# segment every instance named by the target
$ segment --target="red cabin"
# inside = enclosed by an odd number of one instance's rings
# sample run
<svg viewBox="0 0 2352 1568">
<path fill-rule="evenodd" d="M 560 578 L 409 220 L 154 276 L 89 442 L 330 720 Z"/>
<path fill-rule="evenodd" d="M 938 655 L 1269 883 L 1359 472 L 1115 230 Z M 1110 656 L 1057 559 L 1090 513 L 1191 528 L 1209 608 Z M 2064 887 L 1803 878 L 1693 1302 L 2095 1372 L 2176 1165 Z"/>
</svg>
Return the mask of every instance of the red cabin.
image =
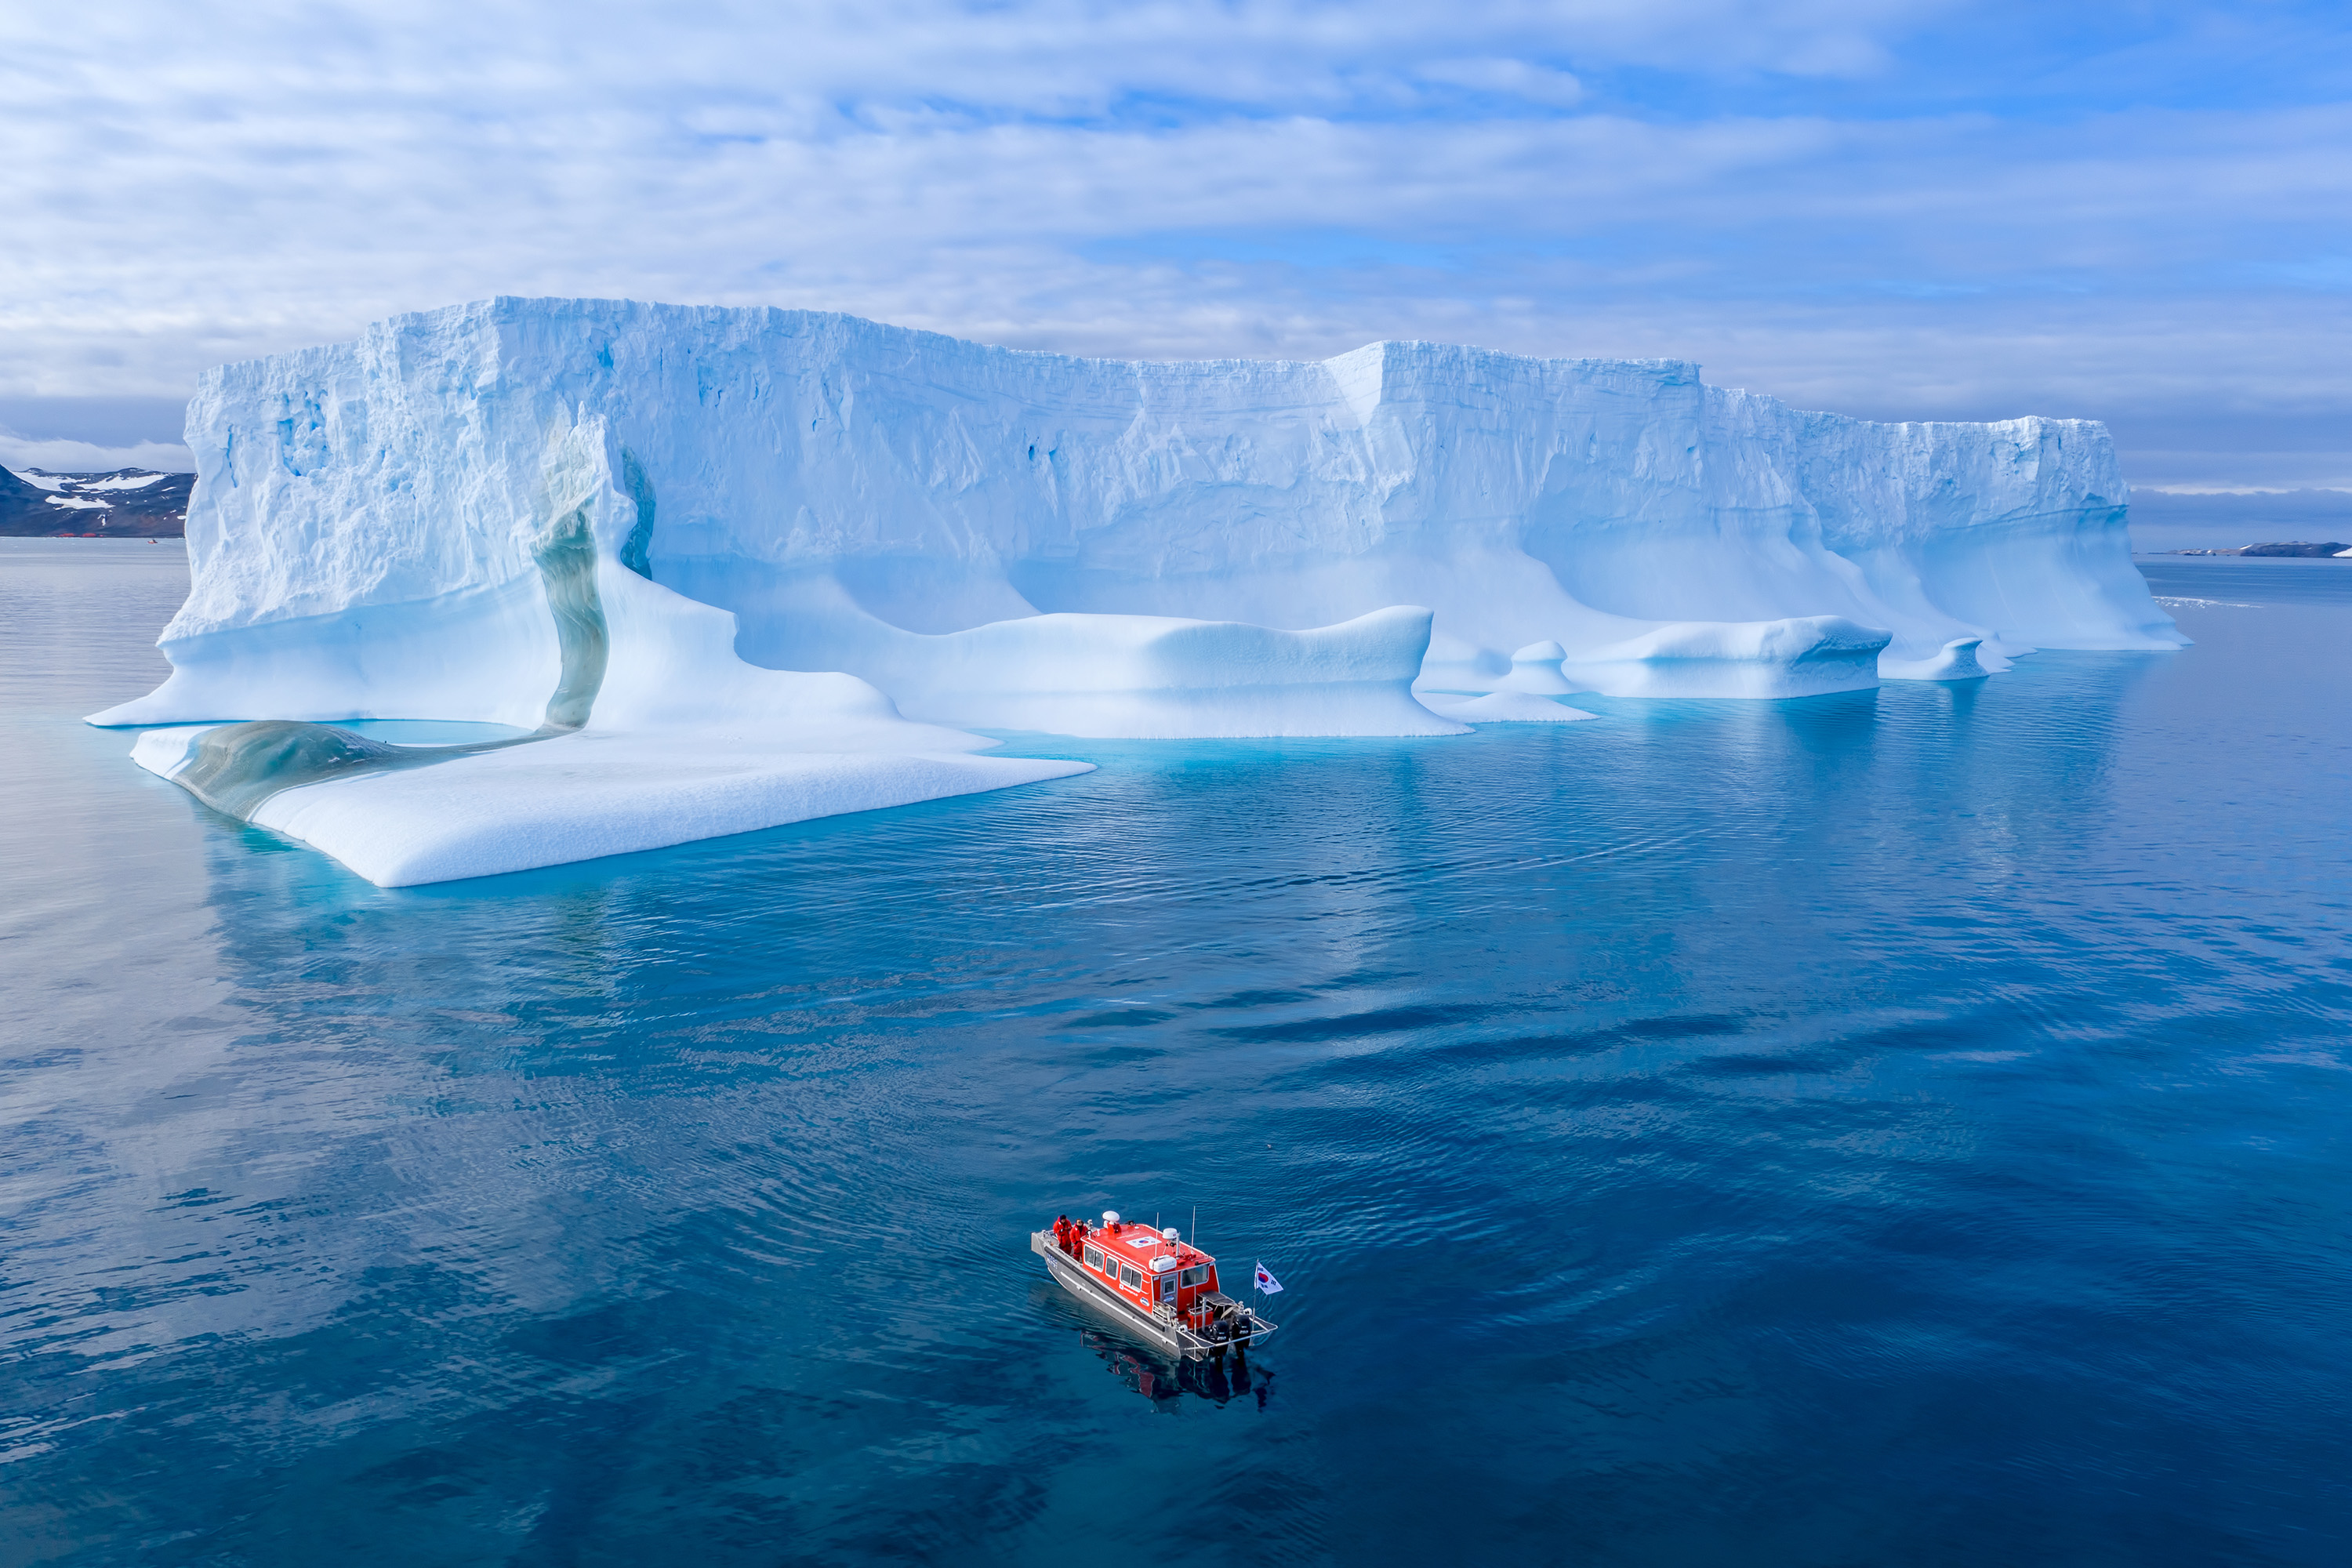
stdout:
<svg viewBox="0 0 2352 1568">
<path fill-rule="evenodd" d="M 1080 1262 L 1094 1277 L 1116 1289 L 1121 1297 L 1142 1311 L 1152 1312 L 1160 1303 L 1173 1300 L 1179 1317 L 1192 1315 L 1199 1296 L 1218 1290 L 1215 1262 L 1209 1255 L 1162 1232 L 1129 1222 L 1098 1227 L 1087 1233 L 1081 1244 Z"/>
</svg>

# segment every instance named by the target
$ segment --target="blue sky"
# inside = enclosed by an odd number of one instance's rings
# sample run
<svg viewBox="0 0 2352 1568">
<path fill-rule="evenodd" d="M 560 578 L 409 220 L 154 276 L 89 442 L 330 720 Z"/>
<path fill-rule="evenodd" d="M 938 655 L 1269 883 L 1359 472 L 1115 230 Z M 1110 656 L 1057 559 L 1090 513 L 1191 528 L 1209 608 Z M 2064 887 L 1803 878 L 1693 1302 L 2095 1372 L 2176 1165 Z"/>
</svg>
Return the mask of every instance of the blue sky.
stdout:
<svg viewBox="0 0 2352 1568">
<path fill-rule="evenodd" d="M 498 293 L 583 294 L 835 309 L 997 342 L 1113 355 L 1322 357 L 1383 336 L 1463 340 L 1521 353 L 1695 358 L 1713 381 L 1878 418 L 2092 416 L 2112 423 L 2136 484 L 2195 488 L 2352 487 L 2352 29 L 2343 4 L 1941 4 L 1864 0 L 1457 0 L 1445 5 L 1196 3 L 602 5 L 514 4 L 67 5 L 18 0 L 0 20 L 0 456 L 17 461 L 153 458 L 205 364 L 347 337 L 372 318 Z"/>
</svg>

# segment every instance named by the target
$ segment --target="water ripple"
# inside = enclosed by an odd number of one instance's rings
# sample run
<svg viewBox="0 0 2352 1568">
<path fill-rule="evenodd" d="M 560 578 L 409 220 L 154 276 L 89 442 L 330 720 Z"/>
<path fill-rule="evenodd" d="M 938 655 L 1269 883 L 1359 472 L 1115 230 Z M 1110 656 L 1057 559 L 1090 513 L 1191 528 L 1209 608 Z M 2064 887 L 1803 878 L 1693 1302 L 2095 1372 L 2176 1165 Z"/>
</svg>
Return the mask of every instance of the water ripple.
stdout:
<svg viewBox="0 0 2352 1568">
<path fill-rule="evenodd" d="M 1438 740 L 1150 744 L 1016 737 L 1010 748 L 1099 762 L 1087 777 L 467 886 L 383 892 L 263 832 L 223 825 L 122 763 L 123 742 L 71 722 L 148 679 L 176 567 L 0 571 L 0 720 L 16 767 L 1 932 L 17 980 L 0 996 L 2 1492 L 28 1561 L 1060 1561 L 1110 1550 L 1148 1561 L 2336 1561 L 2352 1541 L 2339 1450 L 2352 1394 L 2336 1341 L 2351 1271 L 2339 1148 L 2352 1098 L 2352 756 L 2343 605 L 2257 574 L 2167 577 L 2169 595 L 2263 602 L 2263 616 L 2210 616 L 2188 655 L 2037 654 L 1996 681 L 1787 704 L 1591 702 L 1601 721 Z M 1026 1229 L 1109 1206 L 1198 1229 L 1235 1280 L 1263 1258 L 1288 1286 L 1246 1378 L 1160 1364 L 1039 1277 Z"/>
</svg>

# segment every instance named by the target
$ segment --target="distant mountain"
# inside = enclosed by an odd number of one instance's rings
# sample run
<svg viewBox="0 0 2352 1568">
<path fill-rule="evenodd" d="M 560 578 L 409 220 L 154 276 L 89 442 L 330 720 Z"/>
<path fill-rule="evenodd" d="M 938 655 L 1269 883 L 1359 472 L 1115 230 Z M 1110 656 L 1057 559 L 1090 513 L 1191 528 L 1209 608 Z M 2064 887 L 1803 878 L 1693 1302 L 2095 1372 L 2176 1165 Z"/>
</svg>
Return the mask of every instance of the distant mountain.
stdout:
<svg viewBox="0 0 2352 1568">
<path fill-rule="evenodd" d="M 2134 489 L 2130 498 L 2130 527 L 2136 551 L 2168 552 L 2187 548 L 2230 550 L 2265 541 L 2322 541 L 2343 538 L 2352 527 L 2352 491 L 2335 489 L 2207 493 L 2178 492 Z"/>
<path fill-rule="evenodd" d="M 0 536 L 81 536 L 146 538 L 181 537 L 194 475 L 127 468 L 101 474 L 66 474 L 31 468 L 17 473 L 0 468 Z"/>
<path fill-rule="evenodd" d="M 2352 557 L 2352 549 L 2340 541 L 2320 542 L 2304 542 L 2262 543 L 2230 549 L 2182 549 L 2172 553 L 2193 555 L 2313 558 Z"/>
</svg>

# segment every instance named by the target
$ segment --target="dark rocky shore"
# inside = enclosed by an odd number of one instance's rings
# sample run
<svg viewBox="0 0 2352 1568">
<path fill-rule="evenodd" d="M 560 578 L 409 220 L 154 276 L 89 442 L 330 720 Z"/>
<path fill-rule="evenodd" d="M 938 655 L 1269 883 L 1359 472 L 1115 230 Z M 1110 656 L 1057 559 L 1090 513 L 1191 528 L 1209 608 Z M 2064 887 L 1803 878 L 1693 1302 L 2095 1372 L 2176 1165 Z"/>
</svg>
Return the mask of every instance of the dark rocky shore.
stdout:
<svg viewBox="0 0 2352 1568">
<path fill-rule="evenodd" d="M 194 475 L 129 468 L 106 473 L 64 474 L 33 468 L 20 474 L 0 468 L 0 537 L 181 538 Z"/>
</svg>

